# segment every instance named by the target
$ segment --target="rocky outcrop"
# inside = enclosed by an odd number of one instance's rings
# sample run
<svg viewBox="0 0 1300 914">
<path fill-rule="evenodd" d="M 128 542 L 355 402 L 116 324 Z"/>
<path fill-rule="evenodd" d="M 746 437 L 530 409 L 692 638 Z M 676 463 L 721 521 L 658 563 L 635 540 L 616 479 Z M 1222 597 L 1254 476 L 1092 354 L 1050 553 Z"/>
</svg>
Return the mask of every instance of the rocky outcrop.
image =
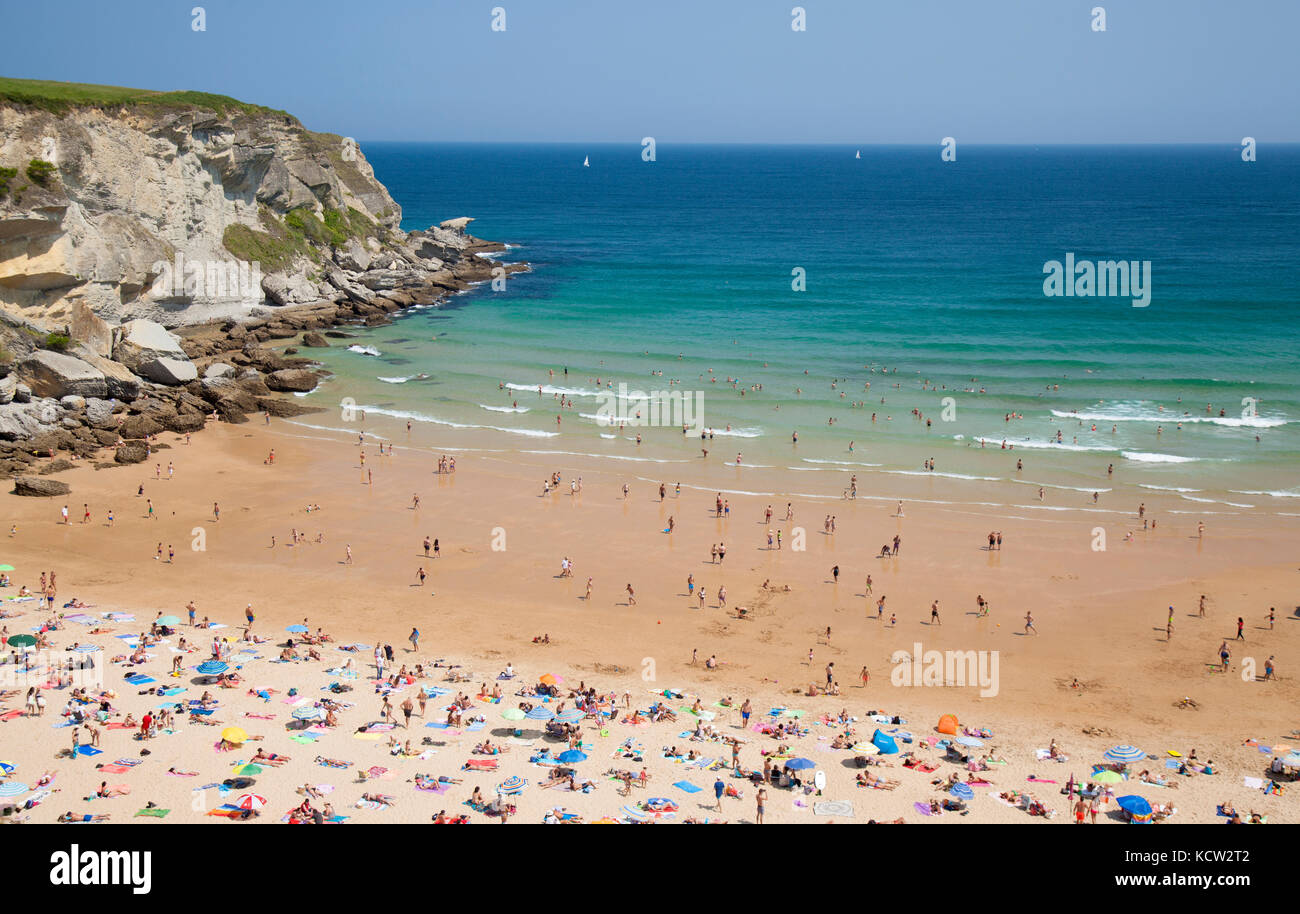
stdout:
<svg viewBox="0 0 1300 914">
<path fill-rule="evenodd" d="M 61 451 L 87 458 L 103 447 L 116 447 L 116 463 L 142 461 L 145 447 L 119 440 L 141 441 L 162 432 L 199 431 L 209 416 L 240 424 L 254 411 L 289 417 L 319 410 L 280 394 L 313 391 L 325 376 L 314 362 L 266 346 L 282 339 L 318 349 L 350 336 L 338 326 L 383 324 L 405 307 L 434 305 L 495 275 L 528 269 L 525 264 L 501 264 L 484 256 L 506 248 L 468 235 L 469 217 L 447 220 L 424 231 L 402 232 L 401 209 L 378 180 L 357 145 L 335 135 L 314 133 L 286 114 L 226 100 L 219 111 L 193 105 L 191 93 L 173 103 L 67 106 L 57 113 L 0 99 L 0 166 L 21 167 L 36 157 L 51 160 L 56 170 L 45 183 L 15 182 L 0 198 L 0 353 L 8 353 L 0 367 L 0 475 L 28 474 L 33 462 Z M 59 472 L 58 458 L 41 471 Z"/>
<path fill-rule="evenodd" d="M 68 484 L 60 481 L 41 477 L 21 476 L 14 479 L 13 493 L 20 496 L 51 497 L 69 494 L 72 490 Z"/>
</svg>

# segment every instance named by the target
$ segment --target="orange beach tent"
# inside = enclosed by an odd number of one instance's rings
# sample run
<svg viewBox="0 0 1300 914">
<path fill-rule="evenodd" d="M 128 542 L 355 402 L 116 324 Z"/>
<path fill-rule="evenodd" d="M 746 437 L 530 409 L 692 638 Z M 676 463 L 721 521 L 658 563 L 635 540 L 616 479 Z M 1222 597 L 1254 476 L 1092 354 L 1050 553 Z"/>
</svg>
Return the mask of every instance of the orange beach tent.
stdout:
<svg viewBox="0 0 1300 914">
<path fill-rule="evenodd" d="M 956 716 L 951 714 L 946 714 L 940 718 L 936 728 L 939 733 L 954 735 L 958 732 L 958 720 Z"/>
</svg>

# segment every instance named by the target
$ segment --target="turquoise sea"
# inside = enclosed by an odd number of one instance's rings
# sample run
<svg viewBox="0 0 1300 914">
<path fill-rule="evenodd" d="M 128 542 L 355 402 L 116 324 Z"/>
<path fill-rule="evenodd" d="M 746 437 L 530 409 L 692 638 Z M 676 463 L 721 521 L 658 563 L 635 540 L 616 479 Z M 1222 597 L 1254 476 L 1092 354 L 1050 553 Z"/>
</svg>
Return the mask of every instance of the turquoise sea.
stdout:
<svg viewBox="0 0 1300 914">
<path fill-rule="evenodd" d="M 335 375 L 308 399 L 334 408 L 346 397 L 366 411 L 366 432 L 401 442 L 410 419 L 414 443 L 452 451 L 553 452 L 645 461 L 647 479 L 673 473 L 652 463 L 709 465 L 766 469 L 764 491 L 785 491 L 840 493 L 846 472 L 858 472 L 860 489 L 886 494 L 899 475 L 924 474 L 928 457 L 959 501 L 964 478 L 1006 481 L 1008 498 L 1037 496 L 1026 483 L 1086 491 L 1145 486 L 1185 501 L 1188 512 L 1300 511 L 1300 146 L 1260 147 L 1258 162 L 1243 163 L 1238 146 L 960 147 L 956 162 L 942 162 L 937 147 L 846 147 L 660 146 L 649 163 L 638 146 L 376 144 L 362 149 L 403 210 L 403 228 L 423 228 L 453 216 L 474 215 L 473 234 L 512 245 L 502 260 L 530 262 L 531 273 L 511 275 L 502 291 L 484 285 L 435 309 L 418 310 L 318 356 Z M 679 426 L 617 429 L 598 422 L 599 393 L 621 383 L 634 390 L 702 392 L 707 441 Z M 1150 304 L 1134 308 L 1131 297 L 1045 296 L 1045 263 L 1074 260 L 1150 262 Z M 323 413 L 309 424 L 357 430 Z M 791 288 L 801 269 L 806 288 Z"/>
</svg>

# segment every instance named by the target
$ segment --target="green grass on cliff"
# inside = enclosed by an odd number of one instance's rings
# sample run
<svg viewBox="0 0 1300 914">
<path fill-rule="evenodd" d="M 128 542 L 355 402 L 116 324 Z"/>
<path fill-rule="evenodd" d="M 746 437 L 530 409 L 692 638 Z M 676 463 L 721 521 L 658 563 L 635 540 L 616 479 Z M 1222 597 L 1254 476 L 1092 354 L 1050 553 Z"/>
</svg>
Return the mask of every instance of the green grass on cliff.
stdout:
<svg viewBox="0 0 1300 914">
<path fill-rule="evenodd" d="M 222 95 L 193 91 L 177 91 L 165 92 L 112 86 L 0 77 L 0 101 L 46 110 L 56 114 L 82 107 L 146 106 L 164 109 L 202 108 L 220 113 L 269 114 L 291 117 L 285 112 L 247 103 Z"/>
<path fill-rule="evenodd" d="M 351 207 L 346 210 L 326 209 L 320 219 L 309 209 L 302 207 L 290 211 L 281 219 L 264 206 L 259 216 L 265 232 L 240 224 L 233 224 L 227 227 L 223 235 L 223 243 L 227 250 L 240 260 L 259 263 L 262 272 L 275 272 L 288 267 L 296 257 L 301 256 L 320 262 L 320 247 L 331 245 L 339 246 L 351 239 L 379 235 L 380 228 L 361 212 Z"/>
</svg>

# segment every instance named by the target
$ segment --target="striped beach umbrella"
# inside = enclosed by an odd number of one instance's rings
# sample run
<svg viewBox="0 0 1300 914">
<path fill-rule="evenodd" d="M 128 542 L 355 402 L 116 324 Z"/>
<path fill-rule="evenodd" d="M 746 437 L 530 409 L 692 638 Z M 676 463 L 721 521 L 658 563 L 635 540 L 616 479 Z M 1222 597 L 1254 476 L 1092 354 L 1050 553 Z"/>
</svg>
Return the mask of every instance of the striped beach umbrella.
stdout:
<svg viewBox="0 0 1300 914">
<path fill-rule="evenodd" d="M 621 812 L 627 818 L 639 822 L 645 822 L 653 818 L 650 814 L 636 807 L 629 804 L 622 807 Z"/>
<path fill-rule="evenodd" d="M 544 706 L 537 706 L 526 713 L 526 717 L 531 720 L 540 721 L 550 721 L 555 717 L 554 713 L 549 709 Z"/>
<path fill-rule="evenodd" d="M 101 650 L 100 646 L 92 644 L 78 645 L 74 650 L 81 653 L 93 653 Z"/>
<path fill-rule="evenodd" d="M 0 773 L 7 776 L 17 769 L 17 763 L 6 760 L 0 760 Z"/>
<path fill-rule="evenodd" d="M 1106 752 L 1104 756 L 1108 760 L 1120 762 L 1132 762 L 1141 760 L 1145 757 L 1145 753 L 1139 748 L 1129 745 L 1120 745 L 1113 747 Z"/>
<path fill-rule="evenodd" d="M 23 794 L 29 792 L 29 787 L 24 783 L 13 781 L 0 783 L 0 797 L 15 797 Z"/>
<path fill-rule="evenodd" d="M 582 710 L 575 708 L 571 708 L 557 714 L 554 719 L 559 722 L 564 723 L 574 723 L 583 719 L 586 715 Z"/>
<path fill-rule="evenodd" d="M 236 804 L 240 809 L 251 810 L 259 810 L 265 807 L 268 801 L 265 797 L 260 795 L 250 793 L 242 795 L 236 800 Z"/>
<path fill-rule="evenodd" d="M 497 793 L 504 795 L 517 795 L 522 793 L 527 785 L 527 781 L 517 776 L 512 776 L 497 786 Z"/>
<path fill-rule="evenodd" d="M 525 712 L 518 708 L 507 708 L 501 712 L 502 718 L 508 721 L 519 721 L 526 718 Z"/>
<path fill-rule="evenodd" d="M 292 713 L 292 718 L 305 721 L 322 719 L 326 716 L 324 710 L 318 707 L 312 706 L 306 706 L 295 709 Z"/>
<path fill-rule="evenodd" d="M 974 791 L 970 786 L 964 783 L 955 783 L 950 792 L 952 795 L 964 801 L 970 800 L 974 798 Z"/>
<path fill-rule="evenodd" d="M 200 664 L 196 668 L 197 672 L 204 675 L 218 675 L 225 672 L 229 669 L 229 665 L 221 661 L 210 660 Z"/>
<path fill-rule="evenodd" d="M 557 755 L 557 761 L 562 764 L 573 764 L 584 761 L 588 758 L 587 754 L 578 750 L 568 750 Z"/>
</svg>

